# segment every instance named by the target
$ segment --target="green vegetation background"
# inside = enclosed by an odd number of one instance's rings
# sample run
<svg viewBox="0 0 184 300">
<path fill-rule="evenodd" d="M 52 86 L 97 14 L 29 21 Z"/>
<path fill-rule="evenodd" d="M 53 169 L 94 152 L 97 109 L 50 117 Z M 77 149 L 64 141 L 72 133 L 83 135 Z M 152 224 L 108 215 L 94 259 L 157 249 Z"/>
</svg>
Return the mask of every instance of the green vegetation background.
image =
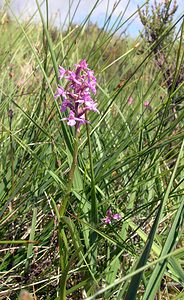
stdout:
<svg viewBox="0 0 184 300">
<path fill-rule="evenodd" d="M 5 10 L 1 12 L 0 75 L 0 154 L 1 158 L 0 173 L 0 299 L 18 299 L 21 289 L 27 289 L 35 299 L 56 299 L 59 276 L 59 254 L 57 236 L 57 217 L 55 213 L 55 206 L 59 206 L 65 192 L 68 171 L 72 161 L 73 145 L 73 130 L 61 121 L 62 117 L 59 108 L 61 100 L 55 101 L 53 97 L 57 84 L 57 70 L 59 65 L 70 68 L 81 59 L 85 58 L 97 77 L 98 89 L 96 98 L 101 115 L 90 115 L 90 138 L 92 146 L 89 153 L 89 143 L 85 128 L 81 130 L 78 162 L 70 204 L 66 213 L 72 223 L 72 229 L 66 225 L 68 240 L 66 255 L 70 260 L 67 287 L 68 299 L 148 299 L 183 299 L 184 272 L 182 268 L 184 246 L 182 237 L 184 176 L 183 143 L 183 60 L 184 56 L 183 39 L 183 23 L 177 32 L 173 33 L 174 21 L 167 23 L 165 27 L 154 28 L 154 17 L 151 25 L 157 35 L 150 43 L 148 39 L 150 32 L 134 39 L 116 34 L 124 24 L 121 14 L 112 25 L 113 11 L 102 29 L 89 23 L 90 14 L 84 24 L 79 26 L 71 24 L 67 30 L 59 31 L 39 12 L 43 24 L 35 24 L 32 19 L 22 23 L 14 14 L 10 19 Z M 109 225 L 102 223 L 108 208 L 122 216 L 121 220 Z M 88 155 L 92 156 L 95 182 L 91 181 L 92 177 Z M 96 206 L 93 205 L 91 190 L 95 191 Z M 164 60 L 159 63 L 160 53 L 164 53 Z M 91 236 L 95 232 L 94 239 L 91 244 Z M 133 103 L 127 102 L 131 96 Z"/>
</svg>

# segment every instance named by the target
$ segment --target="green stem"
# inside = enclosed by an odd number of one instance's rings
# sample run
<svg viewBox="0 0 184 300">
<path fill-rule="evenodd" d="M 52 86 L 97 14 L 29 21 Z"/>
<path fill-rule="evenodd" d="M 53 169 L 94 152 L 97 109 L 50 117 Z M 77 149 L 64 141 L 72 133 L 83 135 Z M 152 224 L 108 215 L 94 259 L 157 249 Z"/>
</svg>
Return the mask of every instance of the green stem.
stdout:
<svg viewBox="0 0 184 300">
<path fill-rule="evenodd" d="M 60 217 L 64 216 L 65 212 L 69 199 L 72 188 L 74 176 L 76 165 L 77 167 L 78 146 L 79 130 L 78 132 L 77 130 L 74 142 L 73 163 L 72 161 L 72 164 L 69 173 L 67 188 L 66 194 L 61 204 L 60 211 L 59 210 Z"/>
<path fill-rule="evenodd" d="M 69 269 L 68 266 L 64 269 L 64 270 L 61 277 L 60 282 L 60 298 L 58 299 L 62 300 L 66 300 L 66 287 L 67 277 Z"/>
<path fill-rule="evenodd" d="M 62 300 L 66 300 L 66 288 L 67 276 L 69 268 L 69 263 L 65 268 L 65 262 L 68 260 L 63 258 L 63 249 L 66 249 L 66 236 L 61 224 L 61 219 L 65 214 L 67 206 L 69 201 L 73 183 L 75 171 L 77 165 L 78 147 L 79 131 L 76 131 L 76 135 L 74 141 L 73 161 L 69 172 L 66 194 L 61 204 L 59 212 L 60 219 L 59 228 L 59 238 L 60 258 L 60 264 L 62 272 L 62 275 L 60 279 L 60 295 L 59 299 Z M 67 254 L 66 252 L 65 255 Z"/>
</svg>

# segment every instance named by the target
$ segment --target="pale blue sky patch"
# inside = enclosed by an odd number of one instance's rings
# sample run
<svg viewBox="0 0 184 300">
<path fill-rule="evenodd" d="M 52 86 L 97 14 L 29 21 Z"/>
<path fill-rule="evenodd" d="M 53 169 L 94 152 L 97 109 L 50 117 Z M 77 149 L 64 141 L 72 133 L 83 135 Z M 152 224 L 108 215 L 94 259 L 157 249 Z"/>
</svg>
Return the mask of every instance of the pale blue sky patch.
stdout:
<svg viewBox="0 0 184 300">
<path fill-rule="evenodd" d="M 106 15 L 108 5 L 108 15 L 111 13 L 114 6 L 118 1 L 119 3 L 114 11 L 108 28 L 110 28 L 115 21 L 119 14 L 123 13 L 128 2 L 129 3 L 128 8 L 124 15 L 123 21 L 130 17 L 137 9 L 138 4 L 140 6 L 147 1 L 141 0 L 119 0 L 101 0 L 93 12 L 90 19 L 93 23 L 97 23 L 101 27 L 103 26 Z M 69 4 L 72 4 L 70 12 L 70 18 L 72 17 L 77 5 L 80 0 L 48 0 L 49 4 L 49 16 L 56 26 L 60 26 L 64 21 L 68 14 L 67 21 L 69 20 Z M 21 15 L 23 19 L 30 17 L 36 9 L 36 0 L 11 0 L 11 6 L 14 12 L 19 16 Z M 95 4 L 96 0 L 81 0 L 79 4 L 78 8 L 73 21 L 78 24 L 82 23 Z M 133 36 L 137 36 L 137 35 L 142 28 L 138 15 L 134 15 L 129 22 L 131 23 L 127 30 L 128 33 Z M 182 15 L 184 12 L 184 0 L 177 0 L 179 7 L 177 13 L 177 17 Z M 128 22 L 122 27 L 121 31 L 123 31 L 127 28 Z M 6 1 L 0 0 L 1 5 Z M 153 3 L 153 0 L 150 0 L 150 3 Z M 44 3 L 42 7 L 44 11 Z"/>
</svg>

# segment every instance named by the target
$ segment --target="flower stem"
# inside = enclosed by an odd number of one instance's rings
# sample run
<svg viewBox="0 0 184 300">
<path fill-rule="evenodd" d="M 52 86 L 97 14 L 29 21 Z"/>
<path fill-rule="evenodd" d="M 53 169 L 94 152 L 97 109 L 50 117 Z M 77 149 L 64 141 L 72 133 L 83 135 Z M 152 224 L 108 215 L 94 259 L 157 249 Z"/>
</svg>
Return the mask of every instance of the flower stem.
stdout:
<svg viewBox="0 0 184 300">
<path fill-rule="evenodd" d="M 78 147 L 79 131 L 76 130 L 76 135 L 74 141 L 73 161 L 69 172 L 67 188 L 65 196 L 61 204 L 59 212 L 60 220 L 65 214 L 70 197 L 71 192 L 73 183 L 75 170 L 77 165 Z M 65 246 L 64 239 L 66 239 L 66 235 L 65 234 L 64 229 L 62 229 L 61 222 L 59 224 L 59 238 L 60 258 L 60 264 L 62 272 L 62 275 L 60 279 L 60 295 L 59 299 L 62 300 L 66 300 L 66 287 L 68 270 L 68 266 L 64 266 L 63 254 L 63 250 Z"/>
<path fill-rule="evenodd" d="M 59 210 L 60 217 L 64 216 L 69 199 L 72 188 L 74 176 L 76 165 L 77 167 L 78 146 L 79 130 L 78 132 L 77 130 L 74 142 L 73 163 L 72 161 L 72 164 L 69 173 L 67 188 L 66 194 L 61 204 L 60 211 Z"/>
</svg>

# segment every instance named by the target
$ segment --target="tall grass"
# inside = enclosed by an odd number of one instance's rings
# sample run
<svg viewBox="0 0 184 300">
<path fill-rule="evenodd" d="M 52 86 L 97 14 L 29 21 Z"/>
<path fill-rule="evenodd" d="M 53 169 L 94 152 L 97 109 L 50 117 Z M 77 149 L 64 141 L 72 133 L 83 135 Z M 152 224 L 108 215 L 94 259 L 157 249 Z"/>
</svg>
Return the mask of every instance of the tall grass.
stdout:
<svg viewBox="0 0 184 300">
<path fill-rule="evenodd" d="M 182 299 L 184 278 L 182 229 L 184 204 L 183 193 L 184 189 L 183 182 L 184 168 L 183 153 L 183 120 L 184 114 L 182 100 L 177 105 L 177 109 L 173 112 L 173 97 L 183 99 L 183 81 L 175 88 L 168 89 L 162 71 L 155 62 L 155 49 L 164 41 L 164 54 L 175 64 L 174 79 L 182 72 L 184 55 L 183 45 L 183 26 L 181 22 L 171 42 L 168 37 L 180 20 L 173 21 L 150 46 L 141 36 L 135 39 L 120 34 L 137 12 L 126 21 L 124 15 L 127 8 L 115 17 L 114 8 L 111 12 L 107 4 L 104 26 L 100 29 L 90 23 L 90 18 L 101 1 L 97 0 L 92 10 L 80 26 L 73 24 L 74 16 L 80 9 L 80 0 L 75 10 L 68 11 L 69 25 L 59 31 L 48 20 L 48 0 L 41 4 L 37 1 L 37 9 L 28 21 L 22 21 L 14 14 L 8 1 L 1 13 L 0 80 L 0 137 L 1 141 L 0 190 L 0 299 L 18 299 L 21 289 L 29 291 L 35 299 L 59 299 L 59 278 L 66 278 L 66 299 L 141 299 L 145 300 L 160 299 Z M 58 65 L 70 68 L 82 58 L 87 59 L 89 65 L 95 72 L 98 88 L 96 98 L 101 115 L 90 114 L 90 125 L 88 129 L 82 128 L 79 139 L 78 160 L 74 175 L 74 180 L 66 211 L 61 221 L 59 211 L 65 194 L 69 170 L 72 164 L 74 141 L 74 131 L 61 121 L 62 115 L 59 107 L 62 100 L 54 100 L 54 95 L 58 81 Z M 106 225 L 103 220 L 109 208 L 115 213 L 120 213 L 121 219 Z M 58 244 L 58 230 L 63 232 L 60 250 Z M 34 15 L 40 16 L 40 25 L 33 23 Z M 41 6 L 46 8 L 46 15 L 43 15 Z M 11 18 L 5 13 L 8 7 Z M 133 103 L 128 102 L 129 97 L 133 98 Z"/>
</svg>

